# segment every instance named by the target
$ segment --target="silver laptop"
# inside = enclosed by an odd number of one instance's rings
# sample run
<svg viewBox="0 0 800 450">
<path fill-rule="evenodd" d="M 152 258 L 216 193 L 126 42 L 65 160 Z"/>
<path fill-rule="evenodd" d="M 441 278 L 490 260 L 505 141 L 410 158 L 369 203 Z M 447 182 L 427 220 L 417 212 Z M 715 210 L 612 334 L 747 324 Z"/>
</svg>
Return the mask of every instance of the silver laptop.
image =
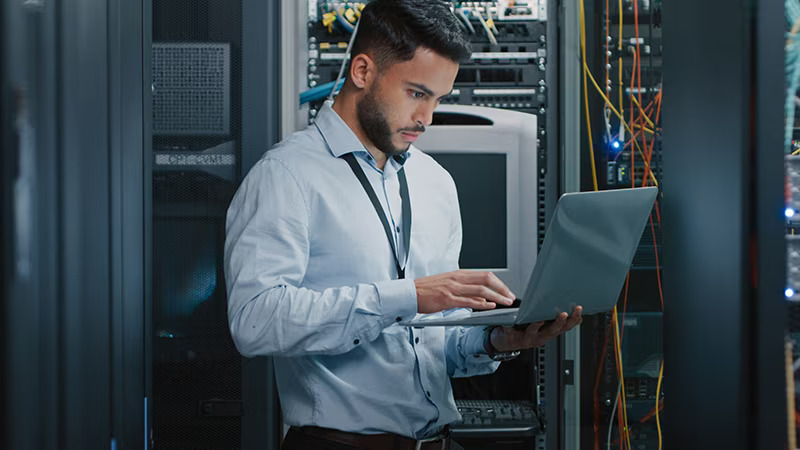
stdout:
<svg viewBox="0 0 800 450">
<path fill-rule="evenodd" d="M 419 315 L 412 320 L 400 323 L 407 326 L 521 325 L 553 319 L 561 312 L 571 312 L 575 306 L 582 305 L 584 316 L 610 311 L 616 303 L 659 190 L 654 187 L 570 193 L 562 195 L 557 204 L 519 308 L 505 308 L 473 312 L 468 309 L 457 309 L 435 314 Z"/>
</svg>

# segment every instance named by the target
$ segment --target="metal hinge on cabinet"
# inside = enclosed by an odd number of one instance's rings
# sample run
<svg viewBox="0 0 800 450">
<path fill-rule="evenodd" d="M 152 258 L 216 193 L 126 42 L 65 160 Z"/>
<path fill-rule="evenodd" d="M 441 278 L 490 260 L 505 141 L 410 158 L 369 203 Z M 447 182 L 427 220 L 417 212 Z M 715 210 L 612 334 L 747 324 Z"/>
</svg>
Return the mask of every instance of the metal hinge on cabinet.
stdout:
<svg viewBox="0 0 800 450">
<path fill-rule="evenodd" d="M 564 360 L 563 365 L 563 381 L 564 385 L 574 385 L 574 360 Z"/>
</svg>

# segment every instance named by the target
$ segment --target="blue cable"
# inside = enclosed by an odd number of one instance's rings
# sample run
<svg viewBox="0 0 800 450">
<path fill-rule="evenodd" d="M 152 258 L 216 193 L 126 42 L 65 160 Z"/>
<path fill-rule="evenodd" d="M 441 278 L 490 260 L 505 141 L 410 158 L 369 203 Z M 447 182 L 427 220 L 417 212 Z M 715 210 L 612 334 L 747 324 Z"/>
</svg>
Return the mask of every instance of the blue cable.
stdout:
<svg viewBox="0 0 800 450">
<path fill-rule="evenodd" d="M 345 19 L 342 14 L 337 11 L 335 15 L 336 17 L 337 22 L 346 30 L 352 33 L 354 30 L 354 26 Z"/>
<path fill-rule="evenodd" d="M 299 97 L 299 104 L 301 105 L 327 97 L 333 88 L 334 82 L 332 81 L 302 92 Z M 346 78 L 341 78 L 334 91 L 340 90 Z"/>
</svg>

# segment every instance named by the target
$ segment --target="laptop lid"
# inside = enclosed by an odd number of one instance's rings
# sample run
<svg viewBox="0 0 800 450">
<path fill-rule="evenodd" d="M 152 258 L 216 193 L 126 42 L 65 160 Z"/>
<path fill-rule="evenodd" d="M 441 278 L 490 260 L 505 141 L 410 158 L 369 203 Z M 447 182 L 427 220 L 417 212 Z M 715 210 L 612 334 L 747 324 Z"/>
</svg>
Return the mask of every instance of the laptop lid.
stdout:
<svg viewBox="0 0 800 450">
<path fill-rule="evenodd" d="M 590 192 L 570 193 L 562 195 L 556 206 L 541 249 L 519 308 L 469 312 L 460 310 L 448 312 L 445 317 L 429 315 L 400 324 L 415 327 L 438 326 L 503 325 L 524 324 L 553 319 L 561 311 L 570 313 L 577 304 L 583 306 L 583 316 L 611 310 L 616 303 L 659 190 L 653 187 Z"/>
<path fill-rule="evenodd" d="M 561 195 L 546 233 L 542 248 L 527 287 L 517 318 L 516 323 L 523 324 L 552 319 L 562 311 L 570 313 L 576 305 L 582 305 L 584 316 L 611 310 L 616 303 L 659 190 L 655 187 L 569 193 Z"/>
</svg>

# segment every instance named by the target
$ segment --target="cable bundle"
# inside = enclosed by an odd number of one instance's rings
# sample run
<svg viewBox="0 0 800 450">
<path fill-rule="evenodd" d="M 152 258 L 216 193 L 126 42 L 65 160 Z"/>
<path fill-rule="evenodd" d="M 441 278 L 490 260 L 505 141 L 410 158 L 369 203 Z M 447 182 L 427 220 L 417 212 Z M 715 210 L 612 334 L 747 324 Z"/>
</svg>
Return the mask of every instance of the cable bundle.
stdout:
<svg viewBox="0 0 800 450">
<path fill-rule="evenodd" d="M 623 0 L 618 0 L 618 13 L 619 17 L 617 50 L 618 54 L 618 103 L 616 108 L 609 98 L 611 91 L 610 37 L 609 4 L 606 0 L 606 80 L 605 92 L 598 84 L 592 74 L 586 61 L 586 32 L 584 2 L 579 1 L 580 26 L 580 40 L 583 82 L 584 105 L 593 184 L 594 190 L 598 190 L 597 174 L 589 102 L 589 80 L 604 102 L 604 115 L 607 142 L 618 142 L 621 148 L 616 157 L 628 150 L 631 156 L 631 187 L 636 187 L 635 166 L 637 152 L 641 159 L 644 169 L 641 186 L 658 185 L 658 181 L 651 167 L 656 138 L 660 133 L 660 116 L 662 91 L 658 92 L 646 106 L 642 107 L 641 56 L 639 33 L 639 21 L 638 0 L 633 0 L 635 30 L 636 34 L 633 67 L 630 81 L 628 119 L 625 121 L 622 49 Z M 615 306 L 612 312 L 598 366 L 594 389 L 594 449 L 600 450 L 600 411 L 598 395 L 598 388 L 609 342 L 613 344 L 615 365 L 619 380 L 606 439 L 606 448 L 610 449 L 614 415 L 616 414 L 620 448 L 632 449 L 628 420 L 621 346 L 624 329 L 620 331 L 618 310 Z M 640 422 L 644 422 L 655 416 L 658 432 L 659 449 L 661 449 L 662 439 L 659 413 L 664 408 L 660 398 L 661 383 L 663 376 L 663 358 L 659 370 L 655 406 Z M 655 250 L 657 278 L 661 307 L 663 312 L 663 295 L 654 222 L 651 215 L 650 224 Z M 623 325 L 626 311 L 630 280 L 630 273 L 624 287 L 622 318 Z M 611 111 L 619 121 L 618 133 L 612 136 Z M 660 209 L 656 200 L 656 221 L 661 222 Z"/>
</svg>

